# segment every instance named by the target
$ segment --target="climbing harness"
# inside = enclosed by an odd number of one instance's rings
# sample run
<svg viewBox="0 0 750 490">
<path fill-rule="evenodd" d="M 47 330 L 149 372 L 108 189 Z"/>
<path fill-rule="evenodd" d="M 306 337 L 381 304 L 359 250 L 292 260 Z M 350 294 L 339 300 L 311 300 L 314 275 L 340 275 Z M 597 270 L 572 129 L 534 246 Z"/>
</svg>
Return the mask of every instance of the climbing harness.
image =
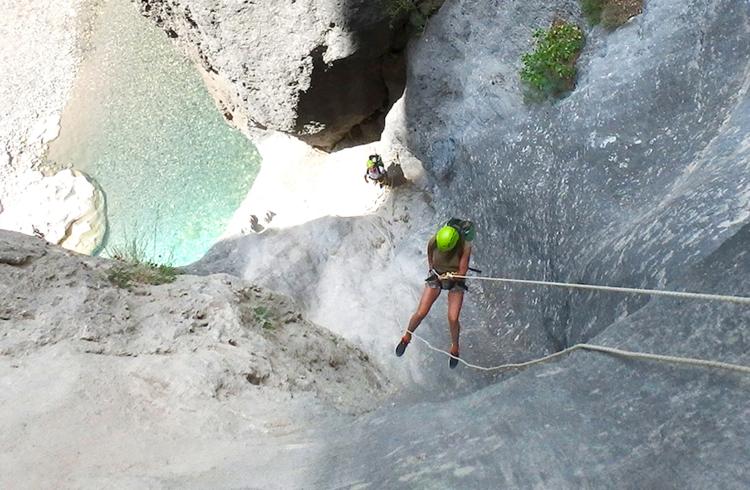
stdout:
<svg viewBox="0 0 750 490">
<path fill-rule="evenodd" d="M 430 349 L 436 352 L 444 354 L 471 368 L 483 371 L 496 371 L 516 369 L 521 369 L 550 361 L 578 350 L 594 351 L 626 358 L 680 364 L 699 367 L 729 370 L 745 374 L 750 374 L 750 366 L 694 358 L 637 352 L 603 346 L 584 343 L 577 344 L 555 353 L 536 359 L 519 363 L 509 363 L 491 367 L 486 367 L 472 364 L 444 350 L 435 347 L 428 341 L 414 332 L 408 332 L 414 337 L 421 341 Z M 474 276 L 466 276 L 452 273 L 448 273 L 441 277 L 448 279 L 469 279 L 521 284 L 538 285 L 639 294 L 704 300 L 729 302 L 741 304 L 750 304 L 750 297 L 645 289 L 604 286 L 585 284 L 513 279 L 496 277 Z"/>
</svg>

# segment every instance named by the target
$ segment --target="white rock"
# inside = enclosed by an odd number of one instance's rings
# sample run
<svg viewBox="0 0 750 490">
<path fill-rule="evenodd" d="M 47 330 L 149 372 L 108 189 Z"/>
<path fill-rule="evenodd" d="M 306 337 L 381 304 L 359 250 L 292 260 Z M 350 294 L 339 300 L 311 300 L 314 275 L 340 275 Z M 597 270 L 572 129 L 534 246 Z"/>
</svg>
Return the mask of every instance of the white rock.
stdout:
<svg viewBox="0 0 750 490">
<path fill-rule="evenodd" d="M 41 137 L 42 143 L 46 144 L 52 141 L 58 137 L 60 132 L 60 124 L 61 116 L 58 114 L 54 114 L 48 118 L 45 122 L 44 132 L 43 132 Z"/>
<path fill-rule="evenodd" d="M 0 228 L 30 234 L 41 234 L 50 242 L 81 253 L 90 254 L 100 245 L 104 236 L 106 222 L 103 195 L 82 172 L 67 169 L 47 178 L 38 171 L 31 171 L 22 175 L 16 187 L 18 191 L 8 196 L 4 201 L 5 209 L 0 216 Z"/>
<path fill-rule="evenodd" d="M 225 475 L 237 470 L 234 458 L 253 460 L 241 470 L 261 488 L 305 488 L 310 486 L 284 468 L 297 466 L 317 454 L 306 429 L 327 417 L 338 423 L 342 412 L 356 414 L 378 406 L 392 387 L 366 353 L 301 317 L 290 300 L 228 276 L 194 277 L 180 275 L 174 283 L 157 286 L 136 283 L 130 288 L 120 288 L 107 279 L 116 264 L 99 258 L 74 256 L 41 241 L 0 230 L 0 387 L 0 447 L 4 447 L 0 488 L 53 488 L 64 480 L 69 487 L 147 487 L 156 481 L 181 481 L 175 486 L 205 486 L 205 470 L 212 468 Z M 262 457 L 246 457 L 248 448 L 261 448 Z M 178 462 L 177 468 L 159 463 L 170 459 Z"/>
<path fill-rule="evenodd" d="M 45 118 L 39 120 L 29 129 L 28 140 L 31 143 L 39 143 L 46 144 L 55 139 L 59 135 L 60 129 L 60 114 L 53 114 Z"/>
</svg>

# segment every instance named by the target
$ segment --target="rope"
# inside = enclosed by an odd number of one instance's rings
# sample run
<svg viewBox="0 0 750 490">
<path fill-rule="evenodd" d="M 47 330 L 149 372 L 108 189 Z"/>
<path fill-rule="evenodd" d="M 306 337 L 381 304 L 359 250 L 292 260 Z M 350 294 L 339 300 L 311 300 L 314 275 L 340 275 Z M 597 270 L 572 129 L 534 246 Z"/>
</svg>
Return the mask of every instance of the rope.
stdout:
<svg viewBox="0 0 750 490">
<path fill-rule="evenodd" d="M 645 289 L 584 284 L 527 280 L 480 276 L 467 276 L 448 273 L 441 277 L 449 278 L 470 279 L 498 282 L 533 285 L 537 285 L 561 287 L 578 289 L 595 290 L 636 294 L 673 297 L 691 299 L 729 302 L 750 305 L 750 297 L 701 293 L 682 292 L 676 291 Z"/>
<path fill-rule="evenodd" d="M 429 349 L 446 355 L 471 368 L 483 371 L 490 371 L 520 369 L 547 362 L 580 349 L 599 352 L 631 359 L 646 360 L 736 371 L 745 374 L 750 374 L 750 367 L 731 363 L 693 358 L 628 351 L 609 347 L 583 343 L 574 345 L 563 350 L 540 358 L 520 363 L 509 363 L 491 367 L 485 367 L 472 364 L 444 350 L 434 347 L 430 342 L 413 332 L 409 332 L 414 337 L 426 344 Z M 647 289 L 605 286 L 585 284 L 516 279 L 480 276 L 468 276 L 451 273 L 447 273 L 440 278 L 474 279 L 487 281 L 520 284 L 563 287 L 568 288 L 640 294 L 704 300 L 729 302 L 741 304 L 750 304 L 750 297 Z"/>
<path fill-rule="evenodd" d="M 446 355 L 457 360 L 470 368 L 485 371 L 492 371 L 516 369 L 521 369 L 546 362 L 571 353 L 580 349 L 605 353 L 626 358 L 642 360 L 649 360 L 661 362 L 681 364 L 700 367 L 729 370 L 746 374 L 750 374 L 750 367 L 731 363 L 693 358 L 645 353 L 629 351 L 603 346 L 582 343 L 574 345 L 563 350 L 544 357 L 520 363 L 511 363 L 490 367 L 485 367 L 472 364 L 444 350 L 435 347 L 428 341 L 412 331 L 411 335 L 426 344 L 429 349 Z"/>
<path fill-rule="evenodd" d="M 586 344 L 577 344 L 550 355 L 524 362 L 503 364 L 490 367 L 478 366 L 465 361 L 449 352 L 433 346 L 430 342 L 413 332 L 408 332 L 414 337 L 423 342 L 429 349 L 443 354 L 473 369 L 477 369 L 481 371 L 496 371 L 514 369 L 523 369 L 537 364 L 541 364 L 569 354 L 579 349 L 603 353 L 630 359 L 646 360 L 733 371 L 745 374 L 750 374 L 750 367 L 732 363 L 687 357 L 671 356 L 629 351 L 600 345 Z M 680 291 L 670 291 L 655 289 L 644 289 L 569 283 L 565 282 L 535 281 L 524 279 L 511 279 L 502 277 L 464 276 L 450 272 L 440 277 L 448 279 L 477 279 L 481 281 L 503 282 L 514 284 L 527 284 L 539 286 L 552 286 L 576 289 L 583 289 L 634 294 L 646 294 L 654 296 L 666 296 L 676 298 L 696 299 L 711 301 L 721 301 L 742 304 L 750 304 L 750 297 L 719 294 L 695 293 Z"/>
</svg>

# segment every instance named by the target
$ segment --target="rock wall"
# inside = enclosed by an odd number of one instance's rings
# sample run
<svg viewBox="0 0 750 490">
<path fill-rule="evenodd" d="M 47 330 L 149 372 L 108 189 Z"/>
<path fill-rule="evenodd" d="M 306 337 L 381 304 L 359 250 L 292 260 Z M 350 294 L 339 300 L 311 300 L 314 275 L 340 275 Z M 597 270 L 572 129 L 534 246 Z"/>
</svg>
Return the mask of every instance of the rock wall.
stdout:
<svg viewBox="0 0 750 490">
<path fill-rule="evenodd" d="M 202 278 L 180 275 L 174 283 L 157 286 L 137 284 L 123 290 L 112 282 L 112 274 L 122 265 L 65 251 L 32 237 L 0 231 L 0 406 L 1 483 L 3 487 L 96 486 L 135 486 L 170 481 L 176 486 L 199 482 L 204 472 L 220 467 L 226 483 L 233 467 L 243 469 L 235 476 L 241 479 L 250 470 L 256 483 L 268 488 L 280 485 L 295 489 L 305 485 L 300 474 L 317 452 L 317 438 L 309 432 L 311 425 L 372 409 L 390 391 L 389 383 L 364 352 L 303 318 L 289 299 L 223 274 Z M 289 465 L 292 459 L 299 460 L 295 471 Z"/>
<path fill-rule="evenodd" d="M 588 28 L 577 89 L 560 102 L 526 105 L 518 76 L 522 54 L 532 48 L 532 32 L 561 16 L 582 22 L 577 1 L 488 1 L 448 3 L 431 21 L 422 39 L 412 45 L 405 96 L 390 112 L 382 145 L 415 155 L 424 167 L 422 205 L 412 189 L 395 191 L 377 212 L 357 218 L 329 217 L 257 236 L 231 239 L 217 246 L 198 267 L 255 276 L 294 296 L 323 323 L 385 357 L 390 354 L 420 289 L 424 244 L 439 221 L 452 215 L 467 216 L 479 224 L 474 263 L 488 275 L 750 295 L 747 262 L 750 129 L 750 4 L 726 0 L 646 2 L 644 13 L 613 33 Z M 522 487 L 665 488 L 746 487 L 750 477 L 740 456 L 748 451 L 747 380 L 739 375 L 628 361 L 591 354 L 577 354 L 561 362 L 512 376 L 485 377 L 464 368 L 448 375 L 447 361 L 415 344 L 401 360 L 391 356 L 386 366 L 420 403 L 403 402 L 347 425 L 346 438 L 332 438 L 328 455 L 352 457 L 350 464 L 323 465 L 313 485 L 320 488 L 355 485 L 485 488 Z M 716 359 L 748 365 L 748 311 L 738 306 L 553 289 L 501 286 L 473 282 L 462 313 L 464 357 L 483 366 L 525 360 L 583 341 L 641 351 Z M 420 332 L 440 347 L 448 344 L 440 303 Z M 375 247 L 378 223 L 389 244 L 385 252 Z"/>
<path fill-rule="evenodd" d="M 36 2 L 2 2 L 3 15 L 0 22 L 3 41 L 0 45 L 0 64 L 5 71 L 0 83 L 0 105 L 3 114 L 0 120 L 0 227 L 30 234 L 36 230 L 51 241 L 85 253 L 91 253 L 103 239 L 105 228 L 103 201 L 99 190 L 82 175 L 63 172 L 48 177 L 37 171 L 44 166 L 49 143 L 59 136 L 61 115 L 74 80 L 95 3 L 88 0 L 64 0 L 52 6 Z"/>
<path fill-rule="evenodd" d="M 139 0 L 141 11 L 163 28 L 170 37 L 177 38 L 201 67 L 227 119 L 243 130 L 249 127 L 277 130 L 298 136 L 312 145 L 329 148 L 349 134 L 355 139 L 376 140 L 387 110 L 403 88 L 402 50 L 403 42 L 393 33 L 382 0 L 306 0 L 288 3 L 269 2 L 236 4 L 213 0 L 181 1 Z"/>
<path fill-rule="evenodd" d="M 318 417 L 325 403 L 307 413 L 299 402 L 313 396 L 357 409 L 377 401 L 384 383 L 360 351 L 299 320 L 286 303 L 228 276 L 182 277 L 173 285 L 120 290 L 108 285 L 106 267 L 93 260 L 53 251 L 32 239 L 5 236 L 0 243 L 0 373 L 4 388 L 0 408 L 9 483 L 31 474 L 31 487 L 63 481 L 73 486 L 146 485 L 307 488 L 366 487 L 746 488 L 750 483 L 746 460 L 750 430 L 748 380 L 740 375 L 583 353 L 514 375 L 482 375 L 467 369 L 447 370 L 447 360 L 415 342 L 400 360 L 391 352 L 418 296 L 425 266 L 424 244 L 439 222 L 453 215 L 467 216 L 479 224 L 474 263 L 490 275 L 701 291 L 749 296 L 750 176 L 750 3 L 729 0 L 647 1 L 643 14 L 613 33 L 589 28 L 577 90 L 554 104 L 526 105 L 518 78 L 521 54 L 531 48 L 532 32 L 561 16 L 580 19 L 577 1 L 458 0 L 445 5 L 411 49 L 406 93 L 389 115 L 380 151 L 419 184 L 375 192 L 350 168 L 328 181 L 344 164 L 333 157 L 310 171 L 320 194 L 285 189 L 303 211 L 263 219 L 263 232 L 228 237 L 193 269 L 205 273 L 229 271 L 290 294 L 311 317 L 359 345 L 405 388 L 374 413 L 351 419 Z M 530 359 L 582 340 L 631 350 L 714 359 L 748 365 L 748 309 L 736 305 L 472 284 L 463 312 L 462 357 L 483 365 Z M 199 16 L 160 2 L 150 13 L 189 24 L 171 32 L 181 38 L 185 29 L 238 29 L 243 11 L 218 23 L 209 7 Z M 442 302 L 419 332 L 439 346 L 448 345 Z M 255 188 L 247 208 L 260 214 L 265 202 L 287 203 L 275 175 L 270 199 Z M 269 310 L 273 319 L 290 319 L 295 328 L 263 329 Z M 295 131 L 295 111 L 278 106 L 286 131 Z M 367 147 L 339 155 L 360 167 Z M 337 206 L 336 191 L 343 185 L 353 203 Z M 280 83 L 278 101 L 299 99 Z M 243 44 L 228 36 L 211 51 Z M 286 26 L 289 39 L 309 31 Z M 162 461 L 176 450 L 179 463 Z M 115 463 L 97 465 L 102 454 Z M 315 65 L 307 53 L 303 66 Z"/>
<path fill-rule="evenodd" d="M 525 104 L 518 75 L 521 55 L 531 48 L 531 31 L 548 25 L 557 15 L 579 20 L 577 2 L 486 2 L 447 5 L 433 20 L 423 40 L 413 48 L 404 103 L 406 127 L 392 130 L 422 161 L 432 179 L 437 210 L 475 217 L 479 230 L 475 253 L 481 268 L 493 275 L 638 287 L 696 289 L 693 284 L 679 280 L 690 266 L 713 252 L 748 222 L 748 75 L 750 67 L 749 4 L 729 1 L 647 2 L 644 13 L 611 35 L 600 29 L 588 30 L 576 91 L 554 104 Z M 504 320 L 478 318 L 483 326 L 497 325 L 503 333 L 500 339 L 487 339 L 488 353 L 500 349 L 557 348 L 593 337 L 614 321 L 643 307 L 648 299 L 615 295 L 490 287 L 483 298 Z"/>
</svg>

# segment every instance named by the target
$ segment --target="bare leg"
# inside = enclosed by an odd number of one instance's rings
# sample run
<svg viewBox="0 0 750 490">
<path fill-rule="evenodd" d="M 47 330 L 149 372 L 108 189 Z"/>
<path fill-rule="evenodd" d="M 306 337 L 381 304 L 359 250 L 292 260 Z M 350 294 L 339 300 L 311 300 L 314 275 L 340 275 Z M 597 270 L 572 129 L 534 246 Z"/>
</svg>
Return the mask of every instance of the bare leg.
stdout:
<svg viewBox="0 0 750 490">
<path fill-rule="evenodd" d="M 450 291 L 448 294 L 448 320 L 450 328 L 451 340 L 451 353 L 456 355 L 459 351 L 459 343 L 460 325 L 459 318 L 464 296 L 464 291 Z"/>
<path fill-rule="evenodd" d="M 426 317 L 435 301 L 441 293 L 441 289 L 437 288 L 432 288 L 425 286 L 417 309 L 410 319 L 407 329 L 406 337 L 411 341 L 411 337 L 410 333 L 415 331 L 425 317 Z"/>
</svg>

